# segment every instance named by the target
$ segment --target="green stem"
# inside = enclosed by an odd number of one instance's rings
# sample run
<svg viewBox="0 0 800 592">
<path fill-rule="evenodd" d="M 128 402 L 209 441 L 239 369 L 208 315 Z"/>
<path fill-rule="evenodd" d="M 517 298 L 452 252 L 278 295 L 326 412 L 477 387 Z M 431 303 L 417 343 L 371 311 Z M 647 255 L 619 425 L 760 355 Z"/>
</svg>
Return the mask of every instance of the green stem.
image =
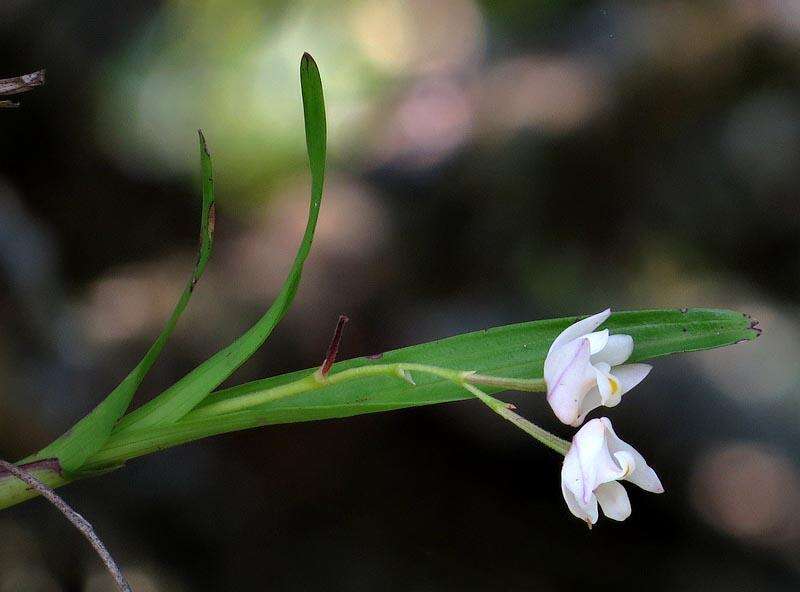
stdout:
<svg viewBox="0 0 800 592">
<path fill-rule="evenodd" d="M 558 437 L 526 419 L 511 410 L 507 404 L 490 396 L 471 384 L 465 383 L 463 387 L 473 394 L 496 413 L 533 437 L 538 441 L 560 454 L 565 455 L 570 446 L 569 442 Z"/>
<path fill-rule="evenodd" d="M 473 375 L 472 373 L 413 363 L 395 363 L 364 366 L 342 371 L 331 375 L 323 375 L 318 371 L 291 383 L 206 405 L 187 414 L 184 419 L 186 421 L 244 411 L 267 403 L 357 379 L 380 376 L 397 377 L 413 383 L 409 375 L 411 371 L 429 374 L 461 384 Z"/>
<path fill-rule="evenodd" d="M 502 388 L 532 391 L 546 390 L 546 386 L 543 380 L 510 379 L 413 363 L 395 363 L 365 366 L 349 369 L 327 376 L 318 371 L 291 383 L 210 404 L 195 410 L 186 415 L 185 420 L 190 423 L 194 420 L 246 411 L 264 404 L 322 388 L 362 378 L 381 376 L 394 376 L 413 383 L 409 372 L 416 372 L 428 374 L 449 380 L 465 388 L 497 413 L 545 445 L 563 455 L 569 447 L 569 443 L 516 414 L 504 403 L 488 395 L 471 383 L 479 384 Z"/>
<path fill-rule="evenodd" d="M 479 374 L 475 373 L 467 377 L 467 383 L 496 387 L 506 390 L 514 390 L 526 392 L 546 392 L 547 388 L 544 379 L 524 379 L 506 378 Z"/>
</svg>

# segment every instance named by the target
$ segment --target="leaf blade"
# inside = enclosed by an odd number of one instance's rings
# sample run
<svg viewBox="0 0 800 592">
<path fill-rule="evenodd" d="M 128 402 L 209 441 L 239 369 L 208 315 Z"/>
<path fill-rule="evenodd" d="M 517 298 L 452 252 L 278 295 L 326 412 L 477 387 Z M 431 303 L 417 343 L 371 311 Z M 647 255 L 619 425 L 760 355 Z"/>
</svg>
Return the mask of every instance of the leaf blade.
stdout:
<svg viewBox="0 0 800 592">
<path fill-rule="evenodd" d="M 360 414 L 454 401 L 472 398 L 466 391 L 446 381 L 416 374 L 416 387 L 392 378 L 372 378 L 324 388 L 291 398 L 272 402 L 259 408 L 218 417 L 208 417 L 192 420 L 190 416 L 170 426 L 152 429 L 123 431 L 112 436 L 106 447 L 89 461 L 88 465 L 98 468 L 170 446 L 217 434 L 267 425 L 346 417 Z M 356 358 L 334 364 L 332 373 L 359 366 L 381 363 L 410 362 L 438 365 L 455 369 L 474 370 L 516 378 L 540 378 L 543 362 L 549 345 L 558 333 L 577 319 L 570 317 L 510 325 L 456 336 L 384 353 L 380 359 Z M 677 353 L 720 347 L 757 338 L 760 331 L 749 317 L 733 311 L 706 309 L 637 311 L 614 313 L 605 325 L 613 332 L 633 335 L 635 345 L 631 361 L 640 361 Z M 215 393 L 201 405 L 258 391 L 288 383 L 308 375 L 316 369 L 307 369 L 257 381 Z M 487 388 L 490 393 L 500 390 Z"/>
</svg>

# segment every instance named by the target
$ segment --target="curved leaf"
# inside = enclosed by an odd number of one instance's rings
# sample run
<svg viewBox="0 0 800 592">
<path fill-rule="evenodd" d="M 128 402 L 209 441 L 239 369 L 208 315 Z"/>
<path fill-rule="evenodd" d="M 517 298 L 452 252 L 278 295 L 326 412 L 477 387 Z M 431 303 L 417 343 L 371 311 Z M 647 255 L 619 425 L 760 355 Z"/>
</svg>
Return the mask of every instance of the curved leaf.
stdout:
<svg viewBox="0 0 800 592">
<path fill-rule="evenodd" d="M 87 458 L 99 450 L 129 406 L 133 396 L 158 357 L 175 328 L 180 317 L 187 305 L 196 284 L 202 275 L 212 252 L 215 215 L 215 206 L 211 157 L 203 133 L 199 130 L 203 198 L 198 259 L 188 282 L 164 328 L 139 363 L 99 405 L 64 434 L 26 461 L 49 458 L 57 458 L 66 474 L 77 470 Z"/>
<path fill-rule="evenodd" d="M 320 209 L 324 179 L 326 151 L 326 131 L 325 112 L 322 86 L 318 68 L 309 54 L 303 54 L 300 70 L 307 144 L 312 180 L 311 199 L 308 220 L 304 235 L 288 277 L 275 301 L 260 320 L 244 334 L 231 344 L 218 352 L 156 398 L 123 418 L 118 426 L 118 430 L 134 427 L 138 429 L 172 424 L 190 411 L 257 351 L 286 313 L 296 293 L 304 264 L 310 250 Z"/>
</svg>

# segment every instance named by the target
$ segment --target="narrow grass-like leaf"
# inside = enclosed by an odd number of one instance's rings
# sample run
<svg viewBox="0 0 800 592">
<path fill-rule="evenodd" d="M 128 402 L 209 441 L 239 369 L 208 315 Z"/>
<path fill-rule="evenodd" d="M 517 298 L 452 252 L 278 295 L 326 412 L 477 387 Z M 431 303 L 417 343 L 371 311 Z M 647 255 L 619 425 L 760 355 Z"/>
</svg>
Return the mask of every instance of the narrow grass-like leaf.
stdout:
<svg viewBox="0 0 800 592">
<path fill-rule="evenodd" d="M 202 275 L 212 252 L 215 215 L 212 163 L 203 132 L 199 132 L 202 178 L 202 208 L 199 247 L 197 261 L 185 289 L 166 323 L 165 327 L 138 364 L 112 392 L 91 412 L 60 437 L 26 461 L 50 458 L 57 458 L 66 474 L 77 470 L 87 458 L 99 450 L 112 431 L 114 426 L 127 409 L 133 396 L 158 357 L 175 328 L 180 317 L 187 305 L 196 284 Z"/>
<path fill-rule="evenodd" d="M 390 377 L 369 378 L 322 388 L 288 399 L 274 401 L 254 409 L 219 416 L 194 418 L 192 413 L 173 425 L 152 428 L 121 430 L 113 435 L 102 450 L 87 462 L 87 467 L 98 469 L 165 448 L 212 435 L 265 425 L 336 418 L 472 398 L 465 390 L 448 381 L 422 374 L 414 374 L 416 386 Z M 461 335 L 384 353 L 379 359 L 362 357 L 334 364 L 331 374 L 360 366 L 401 362 L 425 364 L 515 378 L 541 378 L 544 359 L 553 338 L 578 317 L 571 317 L 510 325 Z M 604 325 L 613 332 L 633 335 L 635 347 L 630 361 L 641 361 L 672 354 L 720 347 L 754 339 L 761 333 L 749 316 L 733 311 L 706 309 L 633 311 L 614 313 Z M 307 376 L 316 369 L 307 369 L 246 384 L 212 394 L 198 409 L 210 403 L 276 387 Z M 497 392 L 501 389 L 485 387 L 486 392 Z M 642 389 L 637 389 L 636 396 L 644 396 Z"/>
<path fill-rule="evenodd" d="M 214 389 L 255 353 L 286 313 L 296 293 L 304 264 L 310 250 L 320 209 L 324 179 L 326 152 L 326 131 L 325 112 L 322 86 L 318 68 L 310 55 L 305 54 L 301 61 L 300 70 L 306 137 L 312 181 L 311 198 L 308 220 L 303 238 L 288 276 L 277 298 L 264 315 L 254 326 L 230 345 L 217 353 L 156 398 L 121 420 L 117 430 L 127 429 L 134 426 L 138 429 L 168 425 L 180 419 L 200 402 Z"/>
</svg>

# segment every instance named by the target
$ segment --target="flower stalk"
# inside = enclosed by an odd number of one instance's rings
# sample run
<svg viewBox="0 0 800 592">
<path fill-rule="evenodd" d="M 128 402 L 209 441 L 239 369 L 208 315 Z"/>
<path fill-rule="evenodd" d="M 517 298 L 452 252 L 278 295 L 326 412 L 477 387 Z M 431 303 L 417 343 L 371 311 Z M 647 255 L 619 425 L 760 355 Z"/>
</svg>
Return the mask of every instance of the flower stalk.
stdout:
<svg viewBox="0 0 800 592">
<path fill-rule="evenodd" d="M 547 431 L 530 421 L 515 413 L 510 405 L 487 394 L 473 385 L 468 383 L 464 383 L 463 387 L 473 394 L 493 411 L 546 446 L 562 455 L 566 455 L 570 445 L 568 441 L 562 439 Z"/>
<path fill-rule="evenodd" d="M 362 366 L 330 374 L 317 371 L 296 381 L 266 390 L 207 404 L 187 414 L 185 419 L 188 421 L 250 410 L 271 402 L 295 396 L 326 387 L 345 383 L 350 381 L 372 377 L 388 377 L 399 378 L 413 385 L 412 373 L 425 374 L 444 379 L 459 385 L 467 385 L 473 382 L 480 384 L 490 384 L 499 388 L 511 389 L 510 384 L 524 383 L 527 390 L 532 391 L 535 384 L 539 385 L 538 391 L 544 392 L 544 381 L 520 381 L 485 375 L 479 375 L 472 371 L 455 370 L 431 365 L 412 363 L 393 363 Z"/>
</svg>

